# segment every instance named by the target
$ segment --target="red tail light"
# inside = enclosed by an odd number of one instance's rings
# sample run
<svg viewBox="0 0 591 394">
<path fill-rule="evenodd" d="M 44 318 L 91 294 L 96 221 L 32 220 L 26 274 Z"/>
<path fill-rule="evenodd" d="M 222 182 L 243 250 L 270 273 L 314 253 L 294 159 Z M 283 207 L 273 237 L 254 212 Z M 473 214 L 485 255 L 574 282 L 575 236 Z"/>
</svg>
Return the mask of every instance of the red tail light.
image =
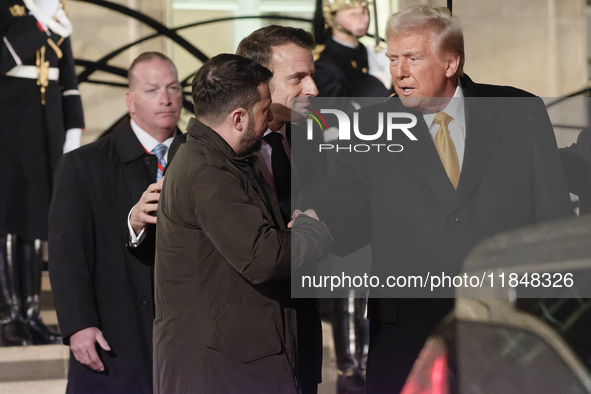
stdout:
<svg viewBox="0 0 591 394">
<path fill-rule="evenodd" d="M 426 343 L 414 365 L 412 370 L 400 394 L 449 394 L 448 359 L 446 346 L 444 342 L 441 338 L 430 338 Z"/>
</svg>

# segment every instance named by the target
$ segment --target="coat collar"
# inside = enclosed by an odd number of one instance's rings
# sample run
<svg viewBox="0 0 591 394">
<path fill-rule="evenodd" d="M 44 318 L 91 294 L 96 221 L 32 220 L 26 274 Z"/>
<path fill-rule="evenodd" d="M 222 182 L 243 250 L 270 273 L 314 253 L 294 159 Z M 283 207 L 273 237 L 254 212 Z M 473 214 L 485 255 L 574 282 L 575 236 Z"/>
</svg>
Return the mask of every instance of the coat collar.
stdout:
<svg viewBox="0 0 591 394">
<path fill-rule="evenodd" d="M 120 156 L 123 162 L 126 163 L 136 160 L 146 154 L 146 152 L 132 130 L 130 123 L 130 117 L 125 115 L 114 128 L 111 134 L 111 137 L 114 141 Z"/>
<path fill-rule="evenodd" d="M 143 146 L 137 138 L 131 127 L 129 115 L 121 119 L 113 129 L 112 133 L 108 134 L 114 139 L 116 147 L 123 162 L 126 163 L 136 160 L 147 154 Z M 178 128 L 176 130 L 176 135 L 182 134 Z"/>
<path fill-rule="evenodd" d="M 461 82 L 464 87 L 466 123 L 466 140 L 464 158 L 460 180 L 458 186 L 458 193 L 460 202 L 465 201 L 472 193 L 478 184 L 485 171 L 488 166 L 500 138 L 501 129 L 494 126 L 495 121 L 500 115 L 497 110 L 486 97 L 486 93 L 466 75 L 462 77 Z M 478 97 L 484 97 L 479 100 Z"/>
<path fill-rule="evenodd" d="M 192 137 L 198 140 L 202 138 L 206 140 L 225 156 L 236 164 L 242 166 L 255 161 L 259 159 L 253 153 L 239 158 L 229 144 L 216 132 L 195 118 L 191 118 L 188 123 L 187 128 L 187 133 Z"/>
</svg>

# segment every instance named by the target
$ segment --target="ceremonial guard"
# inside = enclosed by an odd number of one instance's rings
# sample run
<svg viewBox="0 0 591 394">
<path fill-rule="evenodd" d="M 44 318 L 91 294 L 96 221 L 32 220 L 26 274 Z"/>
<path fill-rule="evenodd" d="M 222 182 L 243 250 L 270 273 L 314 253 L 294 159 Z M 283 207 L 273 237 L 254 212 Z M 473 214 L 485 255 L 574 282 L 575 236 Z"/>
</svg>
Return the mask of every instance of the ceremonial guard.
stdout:
<svg viewBox="0 0 591 394">
<path fill-rule="evenodd" d="M 360 0 L 318 0 L 315 21 L 315 38 L 318 45 L 316 52 L 318 57 L 315 63 L 316 72 L 314 78 L 319 92 L 318 97 L 332 97 L 337 98 L 352 97 L 388 97 L 390 92 L 383 81 L 372 75 L 367 48 L 358 39 L 366 35 L 370 21 L 368 2 Z M 339 297 L 327 301 L 333 332 L 338 371 L 337 394 L 365 393 L 364 373 L 367 355 L 369 332 L 365 312 L 367 301 L 367 293 L 344 291 Z M 329 264 L 325 265 L 336 274 L 343 271 L 360 273 L 369 272 L 371 257 L 371 249 L 367 246 L 347 256 L 338 257 L 330 253 L 327 258 Z M 346 110 L 352 112 L 360 107 L 354 100 L 346 100 L 348 102 Z M 324 136 L 326 141 L 331 141 L 330 132 Z M 339 106 L 344 100 L 335 100 L 334 105 Z M 379 48 L 384 59 L 383 50 Z"/>
<path fill-rule="evenodd" d="M 318 57 L 315 62 L 316 72 L 314 77 L 319 93 L 318 97 L 388 97 L 390 92 L 386 85 L 390 82 L 378 79 L 374 75 L 381 75 L 380 70 L 370 68 L 369 56 L 373 48 L 369 52 L 365 46 L 359 42 L 359 38 L 366 35 L 370 21 L 368 2 L 359 0 L 318 0 L 318 8 L 315 19 L 315 38 L 318 45 L 316 53 Z M 378 48 L 385 60 L 382 48 Z"/>
<path fill-rule="evenodd" d="M 72 26 L 59 0 L 0 0 L 0 25 L 2 38 L 0 46 L 0 158 L 2 165 L 0 184 L 2 191 L 0 198 L 0 285 L 4 302 L 1 309 L 1 342 L 4 346 L 55 343 L 61 343 L 61 338 L 45 326 L 39 317 L 39 299 L 41 283 L 42 257 L 41 249 L 42 241 L 47 239 L 47 223 L 54 167 L 63 152 L 79 147 L 83 124 L 82 107 L 75 72 L 69 37 L 72 31 Z"/>
</svg>

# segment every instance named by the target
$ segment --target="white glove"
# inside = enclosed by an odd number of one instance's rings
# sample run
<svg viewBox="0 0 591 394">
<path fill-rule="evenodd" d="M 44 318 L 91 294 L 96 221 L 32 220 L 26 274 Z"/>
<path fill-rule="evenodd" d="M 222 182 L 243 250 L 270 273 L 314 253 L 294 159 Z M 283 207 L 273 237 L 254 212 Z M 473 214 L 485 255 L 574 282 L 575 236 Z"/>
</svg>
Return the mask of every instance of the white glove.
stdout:
<svg viewBox="0 0 591 394">
<path fill-rule="evenodd" d="M 389 59 L 385 55 L 387 49 L 383 48 L 377 52 L 372 48 L 368 48 L 367 53 L 368 51 L 369 74 L 377 78 L 388 88 L 390 88 L 392 81 L 389 66 Z"/>
<path fill-rule="evenodd" d="M 60 0 L 29 0 L 24 2 L 29 9 L 29 13 L 34 16 L 37 20 L 42 26 L 47 33 L 48 30 L 48 20 L 52 18 L 55 15 L 59 8 Z"/>
<path fill-rule="evenodd" d="M 80 147 L 80 143 L 82 132 L 82 128 L 73 128 L 66 131 L 66 137 L 63 149 L 63 153 L 66 153 Z"/>
<path fill-rule="evenodd" d="M 37 8 L 49 16 L 52 17 L 54 16 L 59 8 L 60 1 L 58 0 L 35 0 L 35 5 L 36 3 Z"/>
</svg>

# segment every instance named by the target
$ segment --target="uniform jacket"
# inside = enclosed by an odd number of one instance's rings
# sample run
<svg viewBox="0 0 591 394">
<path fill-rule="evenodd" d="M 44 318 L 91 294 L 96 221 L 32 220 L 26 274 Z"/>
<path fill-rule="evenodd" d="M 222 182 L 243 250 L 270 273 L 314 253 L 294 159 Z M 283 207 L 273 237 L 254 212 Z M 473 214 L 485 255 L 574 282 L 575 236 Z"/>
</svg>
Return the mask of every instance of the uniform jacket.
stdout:
<svg viewBox="0 0 591 394">
<path fill-rule="evenodd" d="M 159 204 L 157 232 L 155 279 L 156 318 L 154 324 L 154 367 L 155 391 L 159 393 L 230 393 L 297 392 L 293 357 L 297 342 L 295 314 L 289 306 L 289 280 L 292 258 L 295 265 L 303 261 L 313 262 L 327 252 L 330 236 L 320 223 L 304 216 L 297 220 L 292 231 L 285 230 L 277 202 L 258 170 L 258 160 L 254 154 L 238 159 L 228 144 L 214 131 L 193 118 L 187 128 L 187 142 L 180 147 L 167 171 Z"/>
<path fill-rule="evenodd" d="M 0 186 L 3 191 L 0 201 L 0 234 L 10 233 L 31 239 L 47 239 L 47 219 L 51 194 L 53 173 L 57 162 L 63 151 L 66 130 L 84 127 L 81 101 L 78 91 L 73 57 L 70 46 L 70 39 L 50 31 L 49 35 L 38 27 L 36 18 L 29 14 L 21 1 L 2 1 L 0 3 L 0 26 L 2 38 L 0 46 L 0 160 L 4 169 L 0 174 Z M 45 59 L 51 68 L 59 69 L 59 78 L 48 82 L 45 94 L 45 105 L 42 104 L 41 92 L 36 79 L 15 77 L 6 75 L 16 66 L 35 66 L 38 51 L 45 47 Z M 48 43 L 48 38 L 60 47 L 61 57 Z"/>
<path fill-rule="evenodd" d="M 401 132 L 393 133 L 393 141 L 379 141 L 388 144 L 401 144 L 404 148 L 403 152 L 371 154 L 353 153 L 339 154 L 329 165 L 329 177 L 320 194 L 317 204 L 318 214 L 332 231 L 336 241 L 347 236 L 353 241 L 366 234 L 356 234 L 350 224 L 363 207 L 365 202 L 369 202 L 370 233 L 373 258 L 371 275 L 379 276 L 383 284 L 389 275 L 402 275 L 434 273 L 458 274 L 463 260 L 470 249 L 480 241 L 494 234 L 535 223 L 573 215 L 551 124 L 541 100 L 515 88 L 476 84 L 466 77 L 461 80 L 465 95 L 466 135 L 465 154 L 458 189 L 454 190 L 441 163 L 427 127 L 420 113 L 414 112 L 418 122 L 411 130 L 418 141 L 411 141 Z M 404 325 L 410 327 L 431 326 L 451 309 L 454 301 L 446 299 L 379 298 L 393 293 L 384 293 L 382 288 L 370 289 L 368 316 L 374 328 L 380 323 Z M 369 131 L 375 132 L 378 112 L 412 112 L 402 106 L 398 98 L 392 98 L 382 104 L 366 108 L 360 115 L 360 123 Z M 383 370 L 389 366 L 378 360 L 368 367 L 368 378 L 372 367 Z M 414 293 L 406 287 L 405 296 L 424 294 L 425 289 Z M 473 97 L 494 97 L 476 101 Z M 352 144 L 369 142 L 351 140 Z"/>
<path fill-rule="evenodd" d="M 367 50 L 365 46 L 361 43 L 355 48 L 348 47 L 334 41 L 331 36 L 327 38 L 324 50 L 320 54 L 319 58 L 315 62 L 316 71 L 313 77 L 319 92 L 318 97 L 387 97 L 390 93 L 383 83 L 372 75 L 368 73 L 369 69 Z"/>
<path fill-rule="evenodd" d="M 126 222 L 129 211 L 138 200 L 149 184 L 156 181 L 157 156 L 147 154 L 131 129 L 128 116 L 117 125 L 111 134 L 63 156 L 58 165 L 49 221 L 49 272 L 59 324 L 65 344 L 69 344 L 69 337 L 80 329 L 95 326 L 102 331 L 113 351 L 108 353 L 97 347 L 106 369 L 105 373 L 98 373 L 81 364 L 71 355 L 68 378 L 68 393 L 152 393 L 152 326 L 154 315 L 152 278 L 153 268 L 141 263 L 125 249 L 128 237 Z"/>
</svg>

